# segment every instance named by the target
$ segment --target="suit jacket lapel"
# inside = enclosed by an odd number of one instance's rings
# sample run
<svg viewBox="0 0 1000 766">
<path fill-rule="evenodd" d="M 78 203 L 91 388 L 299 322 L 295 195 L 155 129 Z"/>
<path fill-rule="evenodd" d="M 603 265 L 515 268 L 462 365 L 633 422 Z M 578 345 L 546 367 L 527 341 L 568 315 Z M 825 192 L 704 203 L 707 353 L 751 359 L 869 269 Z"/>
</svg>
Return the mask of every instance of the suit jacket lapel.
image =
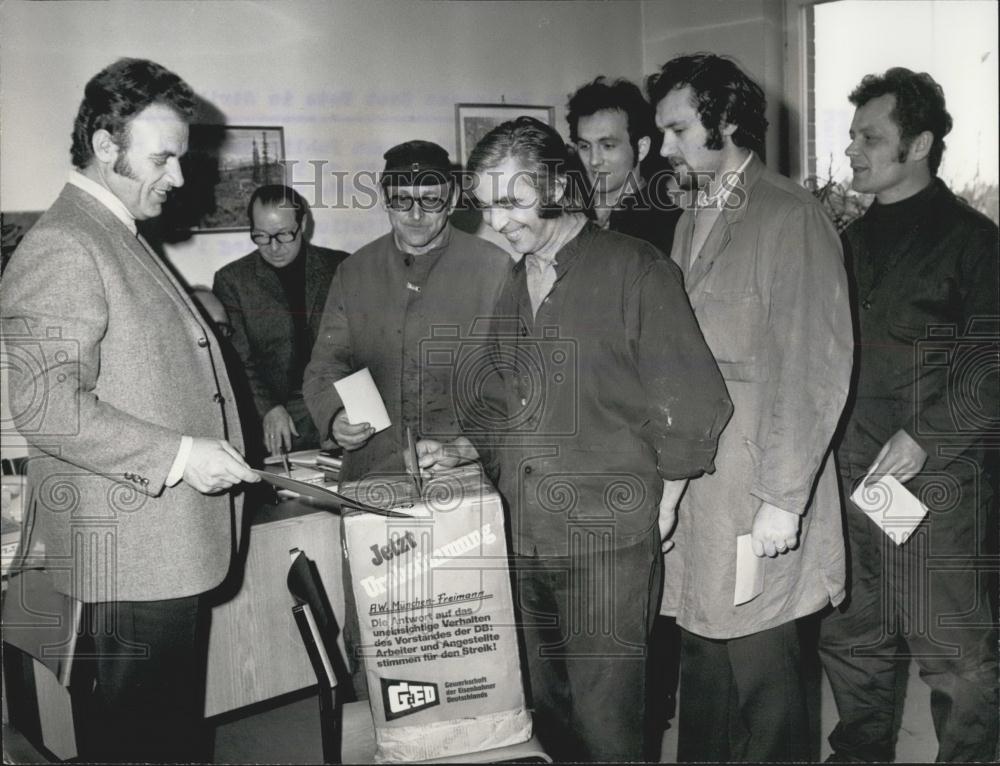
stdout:
<svg viewBox="0 0 1000 766">
<path fill-rule="evenodd" d="M 729 224 L 724 210 L 715 221 L 703 246 L 693 263 L 689 267 L 686 280 L 688 290 L 692 291 L 711 269 L 714 262 L 724 251 L 731 239 Z M 689 238 L 687 245 L 689 263 L 691 256 L 691 242 Z"/>
<path fill-rule="evenodd" d="M 324 288 L 329 282 L 324 279 L 325 273 L 325 266 L 321 259 L 316 255 L 311 245 L 308 245 L 305 255 L 306 259 L 306 269 L 305 273 L 306 285 L 307 324 L 315 330 L 318 330 L 318 318 L 324 309 L 328 291 Z"/>
<path fill-rule="evenodd" d="M 83 213 L 113 236 L 118 238 L 122 246 L 122 250 L 135 258 L 154 280 L 180 308 L 194 319 L 203 332 L 205 331 L 201 317 L 188 296 L 187 292 L 162 261 L 149 247 L 132 234 L 128 227 L 97 199 L 85 191 L 67 183 L 63 191 Z"/>
<path fill-rule="evenodd" d="M 724 207 L 714 224 L 698 257 L 691 267 L 687 276 L 686 284 L 689 294 L 708 274 L 716 260 L 725 256 L 725 251 L 732 238 L 732 231 L 745 217 L 752 190 L 763 174 L 764 166 L 758 156 L 754 155 L 744 172 L 745 178 L 743 189 L 744 194 L 742 204 L 734 208 Z M 690 238 L 687 243 L 687 249 L 690 250 Z M 693 220 L 691 225 L 693 230 Z"/>
<path fill-rule="evenodd" d="M 688 281 L 688 273 L 690 269 L 690 254 L 693 231 L 694 218 L 690 210 L 686 210 L 679 219 L 676 228 L 671 253 L 672 260 L 681 268 L 686 285 Z"/>
<path fill-rule="evenodd" d="M 154 251 L 141 234 L 135 237 L 131 236 L 131 232 L 125 230 L 122 239 L 130 253 L 135 256 L 152 277 L 180 308 L 194 319 L 201 331 L 206 332 L 201 316 L 188 296 L 187 291 L 173 274 L 170 269 Z"/>
<path fill-rule="evenodd" d="M 255 252 L 254 265 L 255 278 L 253 284 L 268 295 L 278 306 L 286 306 L 286 300 L 285 292 L 277 275 L 271 267 L 266 263 L 258 250 Z"/>
</svg>

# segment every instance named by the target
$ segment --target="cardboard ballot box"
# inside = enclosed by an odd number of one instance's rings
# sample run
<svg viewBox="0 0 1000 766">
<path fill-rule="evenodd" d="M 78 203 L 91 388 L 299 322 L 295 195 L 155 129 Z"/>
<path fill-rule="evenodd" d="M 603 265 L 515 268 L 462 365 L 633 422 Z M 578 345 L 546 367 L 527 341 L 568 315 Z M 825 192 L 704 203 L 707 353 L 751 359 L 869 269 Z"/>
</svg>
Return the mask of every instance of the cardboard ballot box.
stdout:
<svg viewBox="0 0 1000 766">
<path fill-rule="evenodd" d="M 531 738 L 531 718 L 525 708 L 500 497 L 475 466 L 456 469 L 427 482 L 419 495 L 413 481 L 404 476 L 376 476 L 340 485 L 342 493 L 366 504 L 408 512 L 406 519 L 363 513 L 344 514 L 345 542 L 359 617 L 362 649 L 375 725 L 378 761 L 422 760 L 512 745 Z"/>
</svg>

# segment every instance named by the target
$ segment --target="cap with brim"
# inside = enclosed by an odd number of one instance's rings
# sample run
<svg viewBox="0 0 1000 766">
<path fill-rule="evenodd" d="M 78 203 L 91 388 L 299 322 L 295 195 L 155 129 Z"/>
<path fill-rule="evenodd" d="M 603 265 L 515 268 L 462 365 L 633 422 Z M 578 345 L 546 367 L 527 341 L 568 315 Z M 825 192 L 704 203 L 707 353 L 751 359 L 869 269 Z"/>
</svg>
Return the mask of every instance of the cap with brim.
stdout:
<svg viewBox="0 0 1000 766">
<path fill-rule="evenodd" d="M 433 142 L 414 140 L 392 147 L 383 155 L 386 162 L 382 177 L 382 184 L 396 186 L 419 186 L 440 185 L 448 183 L 452 176 L 452 167 L 446 150 Z"/>
</svg>

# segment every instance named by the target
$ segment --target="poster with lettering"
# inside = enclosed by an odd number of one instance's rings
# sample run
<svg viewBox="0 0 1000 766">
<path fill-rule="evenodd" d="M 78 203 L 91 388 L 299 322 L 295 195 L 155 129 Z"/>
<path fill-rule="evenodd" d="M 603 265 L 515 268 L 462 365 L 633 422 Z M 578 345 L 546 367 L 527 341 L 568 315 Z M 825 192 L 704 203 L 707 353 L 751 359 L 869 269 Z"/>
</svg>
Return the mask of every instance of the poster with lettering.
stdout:
<svg viewBox="0 0 1000 766">
<path fill-rule="evenodd" d="M 531 717 L 525 709 L 501 502 L 476 465 L 457 469 L 426 482 L 419 499 L 409 479 L 397 476 L 370 477 L 362 482 L 343 484 L 340 491 L 368 504 L 410 513 L 409 518 L 392 518 L 361 513 L 345 516 L 346 546 L 358 611 L 370 700 L 374 719 L 378 761 L 422 760 L 490 749 L 526 741 L 531 735 Z"/>
</svg>

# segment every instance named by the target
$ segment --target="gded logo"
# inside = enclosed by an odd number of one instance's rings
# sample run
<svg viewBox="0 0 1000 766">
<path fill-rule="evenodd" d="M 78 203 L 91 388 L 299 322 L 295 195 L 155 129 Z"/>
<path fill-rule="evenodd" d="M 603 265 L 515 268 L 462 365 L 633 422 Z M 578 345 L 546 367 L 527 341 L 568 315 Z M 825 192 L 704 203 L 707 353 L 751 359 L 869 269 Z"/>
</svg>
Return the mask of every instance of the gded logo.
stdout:
<svg viewBox="0 0 1000 766">
<path fill-rule="evenodd" d="M 383 702 L 386 720 L 394 720 L 440 704 L 437 684 L 416 682 L 382 678 L 381 683 Z"/>
</svg>

